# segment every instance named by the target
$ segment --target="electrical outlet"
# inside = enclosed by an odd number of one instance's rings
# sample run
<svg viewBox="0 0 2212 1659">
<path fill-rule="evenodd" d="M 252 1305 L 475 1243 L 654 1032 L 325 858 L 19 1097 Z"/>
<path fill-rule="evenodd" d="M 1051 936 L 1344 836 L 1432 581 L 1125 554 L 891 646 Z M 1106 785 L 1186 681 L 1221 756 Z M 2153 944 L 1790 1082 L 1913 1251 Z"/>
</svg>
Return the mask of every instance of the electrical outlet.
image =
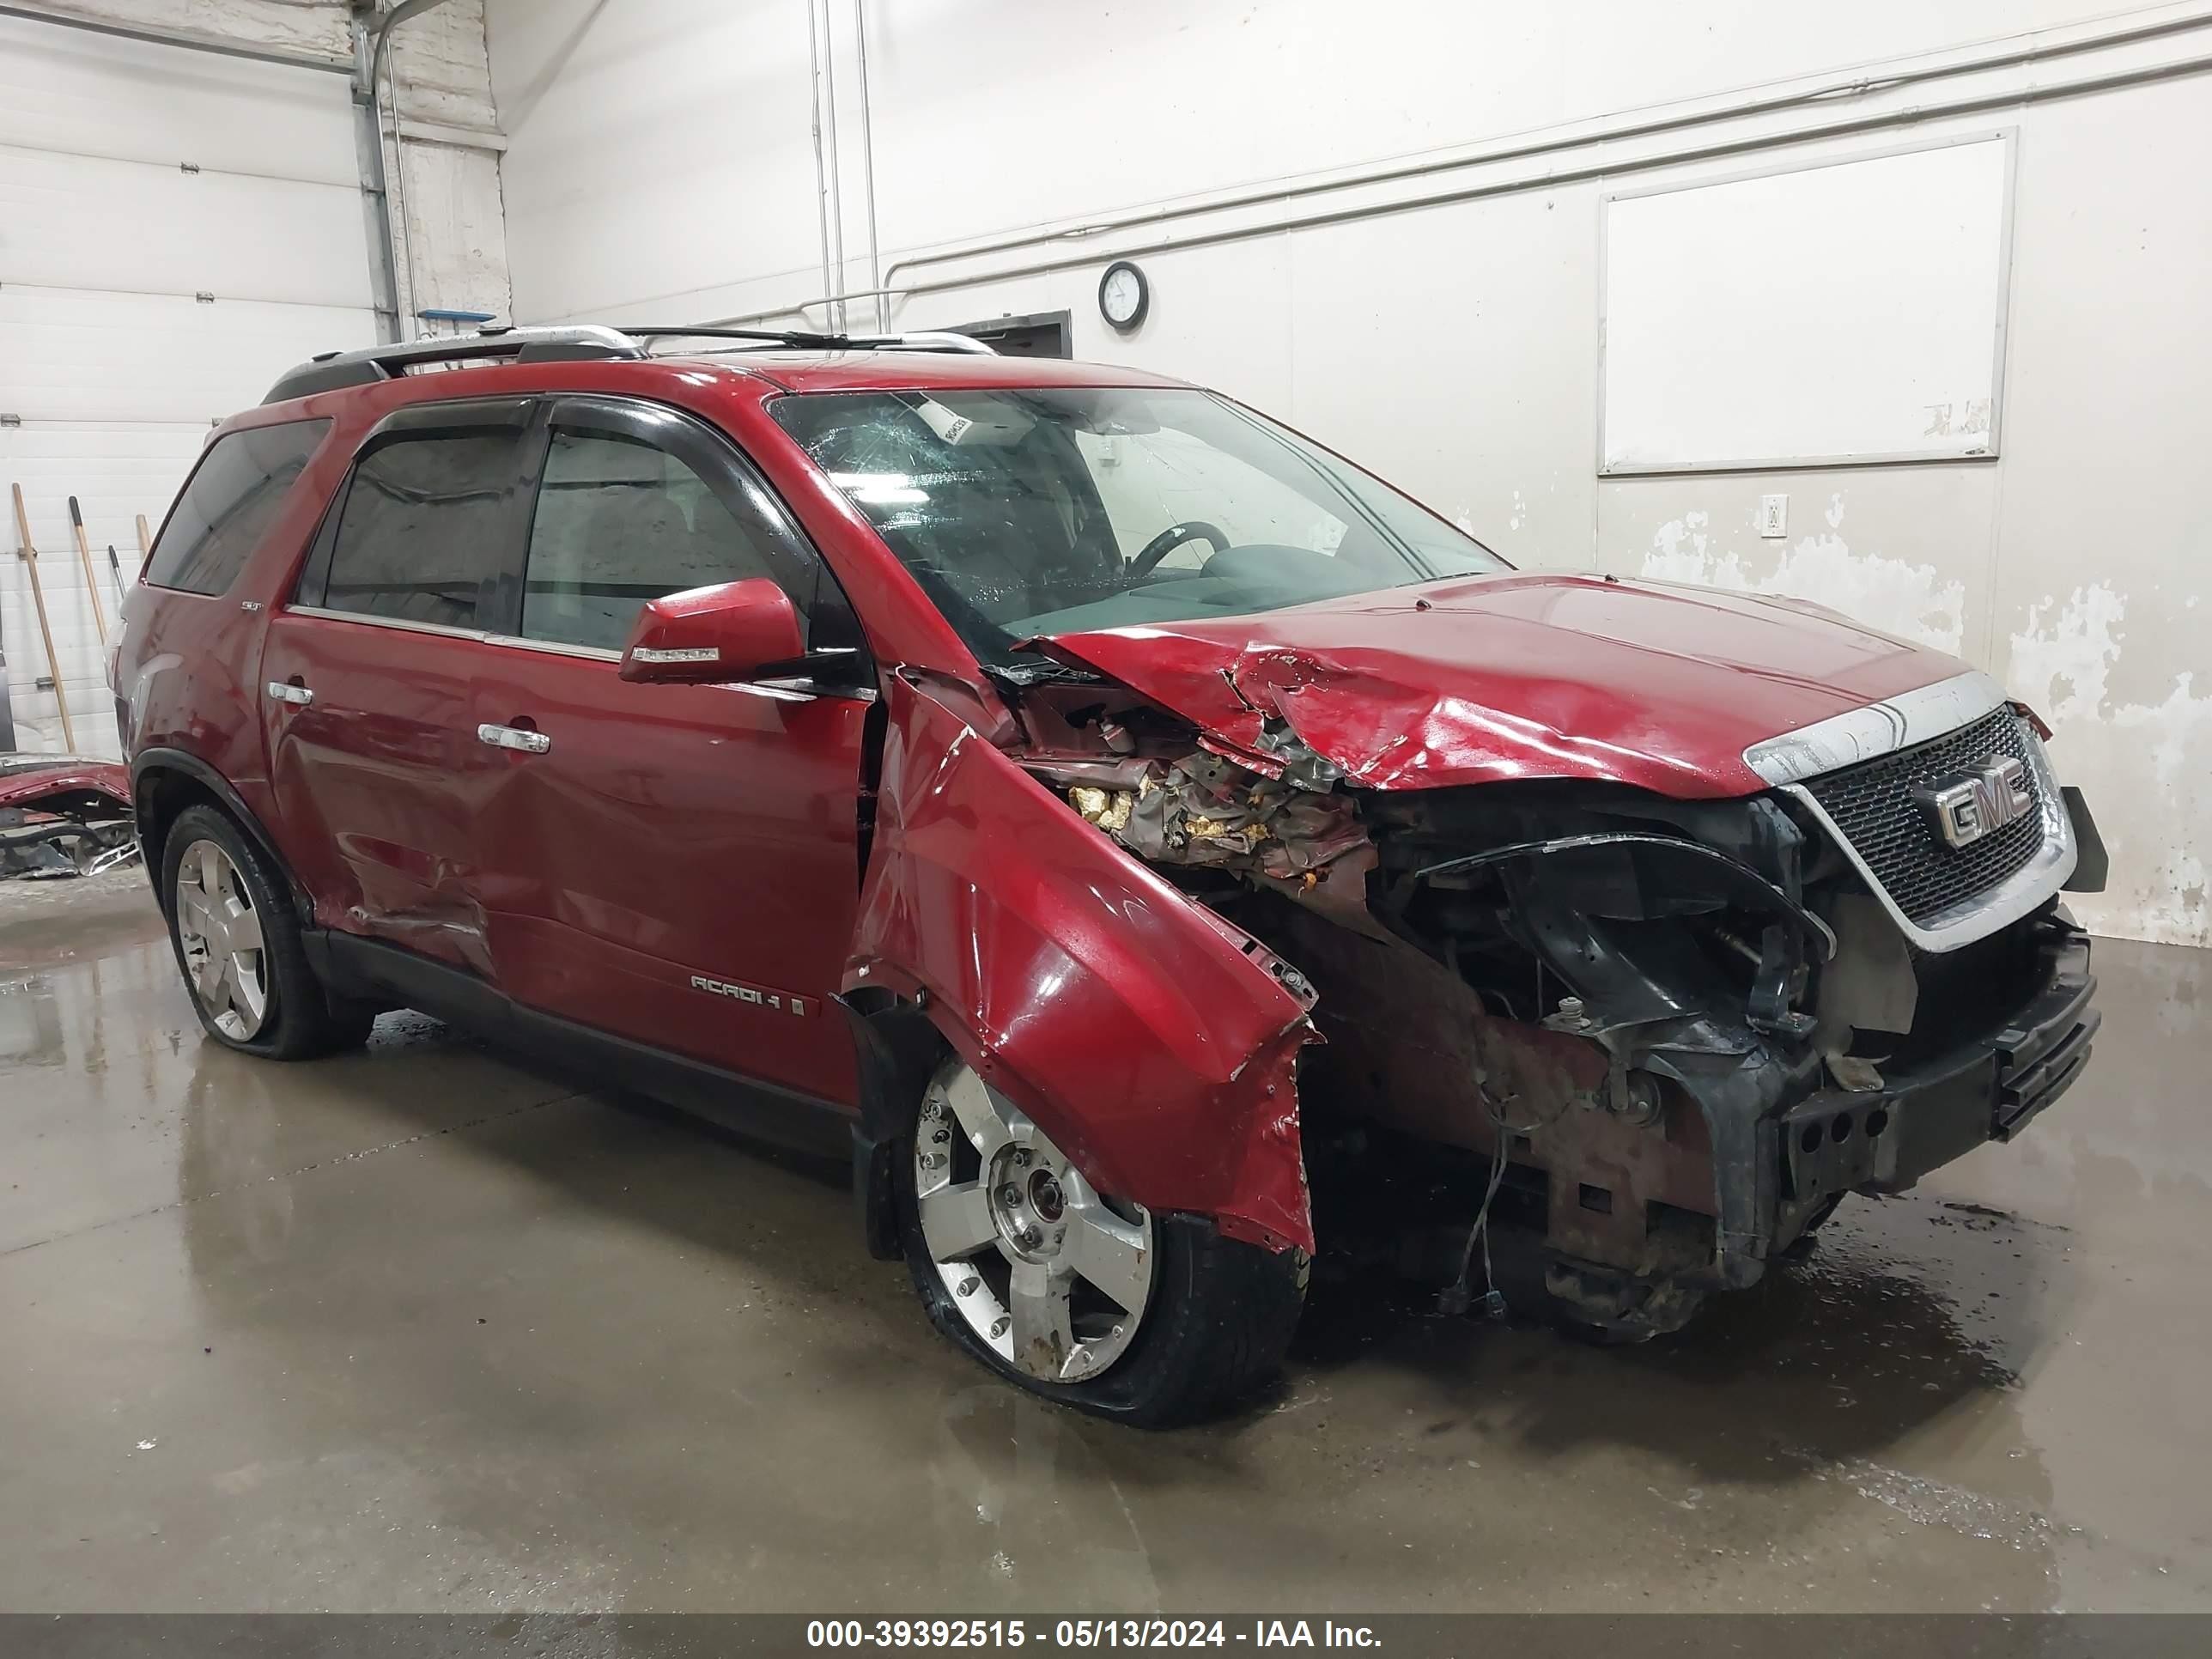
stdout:
<svg viewBox="0 0 2212 1659">
<path fill-rule="evenodd" d="M 1787 509 L 1788 497 L 1786 494 L 1769 494 L 1761 496 L 1758 520 L 1759 537 L 1765 538 L 1778 538 L 1787 534 Z"/>
</svg>

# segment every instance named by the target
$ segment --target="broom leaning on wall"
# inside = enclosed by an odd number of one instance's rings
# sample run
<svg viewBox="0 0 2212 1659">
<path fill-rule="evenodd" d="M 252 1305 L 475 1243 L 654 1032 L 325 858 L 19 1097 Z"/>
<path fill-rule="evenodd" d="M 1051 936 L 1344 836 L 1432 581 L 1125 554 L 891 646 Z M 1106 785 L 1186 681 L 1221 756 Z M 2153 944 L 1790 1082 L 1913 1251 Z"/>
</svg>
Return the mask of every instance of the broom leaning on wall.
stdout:
<svg viewBox="0 0 2212 1659">
<path fill-rule="evenodd" d="M 11 483 L 14 511 L 19 538 L 19 554 L 27 570 L 35 609 L 59 712 L 64 750 L 75 752 L 76 742 L 38 568 L 37 555 L 31 534 L 21 486 Z"/>
</svg>

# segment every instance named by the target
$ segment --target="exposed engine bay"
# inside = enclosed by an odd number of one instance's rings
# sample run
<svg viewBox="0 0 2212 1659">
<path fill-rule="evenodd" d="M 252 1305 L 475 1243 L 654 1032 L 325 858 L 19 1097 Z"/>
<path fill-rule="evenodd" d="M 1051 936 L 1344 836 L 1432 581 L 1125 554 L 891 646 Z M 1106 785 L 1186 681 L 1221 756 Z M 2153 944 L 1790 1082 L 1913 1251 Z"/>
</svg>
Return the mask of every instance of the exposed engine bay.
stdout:
<svg viewBox="0 0 2212 1659">
<path fill-rule="evenodd" d="M 1384 1261 L 1431 1285 L 1445 1311 L 1505 1307 L 1492 1243 L 1531 1255 L 1545 1311 L 1599 1334 L 1631 1340 L 1678 1328 L 1713 1290 L 1747 1285 L 1825 1220 L 1849 1192 L 1896 1192 L 1985 1139 L 2004 1139 L 2073 1080 L 2094 1031 L 2085 940 L 2052 900 L 1984 939 L 1942 953 L 1917 949 L 1820 822 L 1787 792 L 1686 801 L 1618 783 L 1543 778 L 1416 790 L 1363 787 L 1271 717 L 1255 746 L 1232 748 L 1118 686 L 1042 675 L 1020 688 L 1020 715 L 1032 742 L 1014 757 L 1088 823 L 1295 968 L 1317 994 L 1297 1085 L 1319 1251 Z"/>
</svg>

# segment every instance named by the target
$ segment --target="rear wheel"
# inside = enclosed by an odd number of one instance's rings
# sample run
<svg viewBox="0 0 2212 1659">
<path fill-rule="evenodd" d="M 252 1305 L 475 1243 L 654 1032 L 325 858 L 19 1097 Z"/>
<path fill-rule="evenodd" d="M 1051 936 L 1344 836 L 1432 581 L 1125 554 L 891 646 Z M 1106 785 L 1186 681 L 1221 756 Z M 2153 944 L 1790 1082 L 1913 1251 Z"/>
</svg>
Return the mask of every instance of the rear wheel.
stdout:
<svg viewBox="0 0 2212 1659">
<path fill-rule="evenodd" d="M 307 1058 L 365 1041 L 377 1012 L 370 1006 L 330 998 L 307 964 L 289 897 L 265 860 L 228 817 L 212 806 L 195 805 L 180 813 L 164 837 L 162 894 L 177 960 L 204 1029 L 219 1042 L 250 1054 L 277 1059 Z"/>
<path fill-rule="evenodd" d="M 933 1078 L 895 1166 L 902 1243 L 918 1290 L 935 1324 L 956 1342 L 1031 1391 L 1096 1413 L 1152 1426 L 1190 1419 L 1231 1401 L 1273 1374 L 1288 1345 L 1304 1297 L 1305 1259 L 1225 1239 L 1204 1218 L 1154 1212 L 1096 1189 L 1031 1120 L 957 1058 Z"/>
</svg>

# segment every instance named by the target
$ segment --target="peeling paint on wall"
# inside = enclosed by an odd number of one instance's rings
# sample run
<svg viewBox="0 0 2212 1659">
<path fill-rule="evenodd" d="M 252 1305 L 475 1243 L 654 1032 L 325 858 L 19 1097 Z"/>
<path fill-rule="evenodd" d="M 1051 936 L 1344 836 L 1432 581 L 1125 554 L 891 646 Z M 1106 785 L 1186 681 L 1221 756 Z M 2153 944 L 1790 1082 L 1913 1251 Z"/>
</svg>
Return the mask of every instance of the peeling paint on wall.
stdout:
<svg viewBox="0 0 2212 1659">
<path fill-rule="evenodd" d="M 1836 531 L 1843 520 L 1843 496 L 1837 493 L 1826 512 L 1829 532 L 1800 538 L 1767 570 L 1765 552 L 1747 557 L 1717 545 L 1707 513 L 1695 510 L 1661 526 L 1642 559 L 1641 574 L 1647 578 L 1757 592 L 1777 593 L 1820 604 L 1899 637 L 1954 653 L 1961 649 L 1965 635 L 1966 592 L 1963 582 L 1941 580 L 1936 568 L 1872 554 L 1856 554 Z"/>
<path fill-rule="evenodd" d="M 2121 657 L 2128 599 L 2106 582 L 2076 588 L 2063 604 L 2050 596 L 2030 606 L 2023 628 L 2011 635 L 2007 684 L 2054 728 L 2053 755 L 2063 779 L 2083 788 L 2112 859 L 2108 890 L 2069 900 L 2079 918 L 2095 931 L 2160 942 L 2212 946 L 2212 878 L 2200 836 L 2212 819 L 2212 694 L 2198 694 L 2193 671 L 2181 671 L 2160 703 L 2116 702 L 2108 696 L 2108 672 Z"/>
<path fill-rule="evenodd" d="M 2125 615 L 2125 601 L 2108 585 L 2100 583 L 2075 590 L 2058 616 L 2046 625 L 2044 617 L 2055 606 L 2049 598 L 2030 607 L 2024 630 L 2012 635 L 2009 681 L 2016 695 L 2025 697 L 2052 724 L 2099 719 L 2105 702 L 2107 671 L 2120 652 L 2116 629 Z"/>
</svg>

